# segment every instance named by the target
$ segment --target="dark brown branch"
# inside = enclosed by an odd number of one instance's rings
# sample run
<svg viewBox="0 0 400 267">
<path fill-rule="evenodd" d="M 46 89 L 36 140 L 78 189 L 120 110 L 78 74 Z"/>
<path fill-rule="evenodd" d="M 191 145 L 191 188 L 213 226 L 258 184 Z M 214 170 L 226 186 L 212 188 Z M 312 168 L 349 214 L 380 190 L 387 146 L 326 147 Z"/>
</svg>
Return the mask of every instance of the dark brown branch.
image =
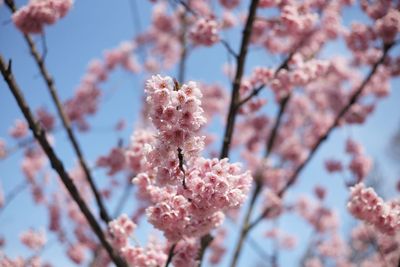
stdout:
<svg viewBox="0 0 400 267">
<path fill-rule="evenodd" d="M 166 263 L 165 262 L 165 267 L 168 267 L 171 262 L 174 255 L 174 250 L 176 246 L 176 242 L 175 244 L 173 244 L 169 250 L 169 251 Z"/>
<path fill-rule="evenodd" d="M 197 267 L 201 267 L 203 262 L 203 257 L 204 259 L 205 252 L 208 246 L 210 245 L 214 238 L 211 234 L 207 234 L 201 238 L 200 246 L 199 257 L 198 255 L 199 261 L 199 266 Z"/>
<path fill-rule="evenodd" d="M 353 94 L 350 98 L 348 102 L 340 111 L 337 115 L 332 125 L 328 129 L 316 142 L 311 148 L 309 153 L 306 159 L 295 169 L 285 185 L 278 193 L 278 196 L 283 197 L 288 188 L 294 184 L 298 176 L 304 168 L 311 160 L 315 154 L 322 143 L 327 140 L 332 131 L 337 127 L 345 115 L 356 102 L 368 83 L 376 72 L 378 68 L 384 61 L 389 51 L 393 47 L 393 43 L 385 45 L 383 49 L 383 53 L 379 60 L 373 65 L 369 73 L 358 88 Z M 267 208 L 257 219 L 249 225 L 249 230 L 254 227 L 266 216 L 272 211 L 271 208 Z"/>
<path fill-rule="evenodd" d="M 252 0 L 250 5 L 247 20 L 244 29 L 242 33 L 242 38 L 240 50 L 236 63 L 236 73 L 233 81 L 232 88 L 231 99 L 230 103 L 228 116 L 220 156 L 220 158 L 224 158 L 228 157 L 231 141 L 233 134 L 236 116 L 238 110 L 237 105 L 239 101 L 239 91 L 244 71 L 246 58 L 254 21 L 256 13 L 259 0 Z"/>
<path fill-rule="evenodd" d="M 34 117 L 17 84 L 11 71 L 10 64 L 6 64 L 1 55 L 0 56 L 0 70 L 4 79 L 7 84 L 27 122 L 34 136 L 48 157 L 52 167 L 58 174 L 62 182 L 70 194 L 72 198 L 76 203 L 88 222 L 93 231 L 97 236 L 103 246 L 107 251 L 110 257 L 117 266 L 126 267 L 127 265 L 124 260 L 119 257 L 108 242 L 99 224 L 80 194 L 69 175 L 65 169 L 63 164 L 51 146 L 47 139 L 45 130 L 41 126 L 40 124 L 35 121 Z"/>
<path fill-rule="evenodd" d="M 85 176 L 95 197 L 100 212 L 100 216 L 107 224 L 110 220 L 110 217 L 107 211 L 100 194 L 95 184 L 89 168 L 84 158 L 82 151 L 74 134 L 68 117 L 65 113 L 61 102 L 56 89 L 55 84 L 45 65 L 43 59 L 40 55 L 32 39 L 29 35 L 25 34 L 24 33 L 24 37 L 30 49 L 30 51 L 37 64 L 41 74 L 51 95 L 53 101 L 56 106 L 58 114 L 67 133 L 69 139 L 78 158 L 80 164 L 85 174 Z M 17 10 L 13 0 L 8 0 L 5 2 L 9 8 L 13 13 Z"/>
<path fill-rule="evenodd" d="M 244 71 L 246 57 L 249 44 L 254 21 L 256 13 L 259 0 L 252 0 L 249 7 L 249 11 L 245 26 L 242 33 L 242 39 L 241 43 L 240 52 L 236 58 L 237 62 L 236 66 L 237 66 L 234 80 L 232 84 L 232 90 L 231 99 L 227 121 L 227 124 L 225 130 L 222 147 L 220 155 L 220 159 L 228 157 L 235 121 L 238 109 L 237 108 L 237 104 L 239 100 L 239 91 Z M 205 252 L 207 248 L 213 239 L 212 234 L 207 234 L 201 238 L 201 247 L 199 255 L 199 265 L 201 266 Z"/>
</svg>

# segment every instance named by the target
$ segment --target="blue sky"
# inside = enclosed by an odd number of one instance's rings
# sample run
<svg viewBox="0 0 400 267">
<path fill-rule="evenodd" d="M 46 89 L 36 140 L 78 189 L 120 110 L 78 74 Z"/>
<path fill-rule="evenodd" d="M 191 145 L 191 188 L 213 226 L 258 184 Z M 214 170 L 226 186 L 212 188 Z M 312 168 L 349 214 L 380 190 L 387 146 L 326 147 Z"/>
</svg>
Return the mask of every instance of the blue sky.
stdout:
<svg viewBox="0 0 400 267">
<path fill-rule="evenodd" d="M 55 25 L 46 29 L 46 37 L 48 49 L 46 63 L 55 80 L 61 98 L 66 99 L 72 95 L 91 59 L 100 57 L 105 49 L 116 47 L 122 41 L 131 39 L 135 32 L 130 1 L 134 0 L 109 1 L 103 0 L 77 0 L 71 12 Z M 297 184 L 288 194 L 288 199 L 292 199 L 301 193 L 310 193 L 316 183 L 327 186 L 330 190 L 326 201 L 329 206 L 334 207 L 342 214 L 347 214 L 344 210 L 347 192 L 340 177 L 327 175 L 323 168 L 323 160 L 333 155 L 339 158 L 343 157 L 344 141 L 350 136 L 362 142 L 365 146 L 367 153 L 378 160 L 383 173 L 393 182 L 397 177 L 397 169 L 388 159 L 386 153 L 389 138 L 399 126 L 400 118 L 400 81 L 397 79 L 392 82 L 392 94 L 381 102 L 374 113 L 362 127 L 347 127 L 334 132 L 302 174 Z M 128 142 L 141 106 L 144 79 L 143 75 L 131 75 L 121 71 L 116 71 L 110 80 L 102 86 L 105 97 L 102 102 L 100 112 L 89 121 L 94 131 L 87 133 L 78 133 L 79 141 L 89 162 L 93 164 L 98 155 L 107 153 L 111 147 L 115 146 L 118 138 Z M 0 6 L 0 53 L 7 58 L 12 58 L 14 74 L 30 105 L 36 107 L 43 105 L 54 112 L 47 90 L 39 74 L 38 70 L 21 35 L 10 22 L 10 13 L 4 6 Z M 7 239 L 6 253 L 12 256 L 29 255 L 28 251 L 20 245 L 17 237 L 22 230 L 31 227 L 47 226 L 47 214 L 44 208 L 33 206 L 29 192 L 24 190 L 0 216 L 0 233 Z M 227 56 L 223 47 L 218 45 L 210 49 L 200 49 L 188 58 L 187 79 L 192 79 L 197 81 L 218 82 L 230 88 L 229 84 L 221 69 L 221 63 L 226 61 Z M 8 130 L 16 118 L 22 118 L 21 113 L 2 79 L 0 85 L 0 137 L 13 144 L 12 140 L 8 137 Z M 6 193 L 20 183 L 24 178 L 20 172 L 19 167 L 22 150 L 0 162 L 0 181 Z M 63 131 L 58 131 L 55 135 L 56 140 L 55 147 L 57 152 L 64 161 L 67 167 L 72 167 L 76 162 L 69 144 Z M 309 230 L 302 221 L 289 215 L 281 220 L 280 225 L 290 233 L 298 234 L 300 244 L 309 236 Z M 46 250 L 43 257 L 53 260 L 56 266 L 70 266 L 71 264 L 56 244 Z M 257 64 L 272 64 L 278 61 L 258 52 L 251 52 L 246 69 Z M 135 0 L 138 6 L 142 29 L 148 25 L 150 17 L 148 0 Z M 302 254 L 302 248 L 292 252 L 282 253 L 281 262 L 286 266 L 294 266 L 293 262 Z M 240 266 L 247 266 L 246 263 L 258 261 L 257 255 L 246 247 L 244 251 Z M 353 20 L 365 20 L 365 18 L 353 9 L 347 9 L 345 13 L 344 22 L 348 24 Z M 322 55 L 328 57 L 334 53 L 345 53 L 341 42 L 328 46 Z M 119 118 L 125 118 L 128 126 L 125 130 L 117 134 L 112 129 Z M 143 223 L 139 227 L 139 239 L 144 241 L 151 228 Z M 238 32 L 233 32 L 228 37 L 236 50 L 239 45 Z M 103 172 L 95 171 L 96 180 L 101 186 L 107 178 Z M 230 226 L 232 233 L 226 243 L 231 244 L 236 241 L 237 228 Z M 255 237 L 261 236 L 268 228 L 260 226 L 251 234 Z M 216 125 L 211 129 L 222 136 L 222 125 Z M 270 246 L 262 237 L 257 239 L 267 250 Z M 41 38 L 35 38 L 40 49 L 41 45 Z M 17 1 L 19 7 L 26 1 Z M 173 70 L 168 74 L 175 75 Z"/>
</svg>

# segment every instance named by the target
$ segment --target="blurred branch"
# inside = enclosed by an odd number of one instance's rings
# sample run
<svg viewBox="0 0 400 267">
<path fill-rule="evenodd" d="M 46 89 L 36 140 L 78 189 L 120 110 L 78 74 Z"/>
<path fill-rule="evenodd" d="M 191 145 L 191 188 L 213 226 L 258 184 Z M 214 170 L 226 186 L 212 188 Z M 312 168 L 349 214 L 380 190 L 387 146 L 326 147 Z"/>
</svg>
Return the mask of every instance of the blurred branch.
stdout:
<svg viewBox="0 0 400 267">
<path fill-rule="evenodd" d="M 188 49 L 186 42 L 187 23 L 186 12 L 184 11 L 181 15 L 180 19 L 181 21 L 181 29 L 179 38 L 180 38 L 181 49 L 180 60 L 178 68 L 178 82 L 183 83 L 185 78 L 186 66 L 187 55 Z"/>
<path fill-rule="evenodd" d="M 69 139 L 77 156 L 81 166 L 85 174 L 86 178 L 95 197 L 100 212 L 100 216 L 107 224 L 111 219 L 107 211 L 100 194 L 95 184 L 89 168 L 85 160 L 81 149 L 71 127 L 69 119 L 64 112 L 63 107 L 57 92 L 54 81 L 47 69 L 43 60 L 43 57 L 41 57 L 32 39 L 29 35 L 25 34 L 24 33 L 24 37 L 30 49 L 30 51 L 37 64 L 37 65 L 51 95 L 53 101 L 56 106 L 58 114 L 67 133 Z M 17 10 L 13 0 L 6 0 L 6 4 L 13 13 Z"/>
<path fill-rule="evenodd" d="M 237 59 L 238 57 L 237 53 L 235 52 L 228 42 L 229 41 L 223 40 L 225 39 L 220 39 L 220 43 L 227 49 L 228 53 L 232 55 L 233 57 Z"/>
<path fill-rule="evenodd" d="M 130 194 L 133 187 L 133 186 L 129 179 L 127 186 L 126 184 L 125 187 L 125 188 L 118 202 L 114 212 L 113 216 L 116 217 L 122 212 L 124 205 L 125 205 L 128 198 Z"/>
<path fill-rule="evenodd" d="M 248 233 L 248 227 L 255 202 L 258 196 L 261 191 L 262 185 L 261 179 L 257 173 L 254 178 L 255 184 L 255 188 L 252 194 L 250 204 L 244 218 L 243 224 L 238 241 L 235 248 L 233 257 L 231 262 L 231 266 L 236 266 L 237 262 L 239 258 L 242 247 Z M 269 157 L 276 139 L 278 130 L 280 126 L 282 119 L 284 113 L 290 98 L 291 94 L 286 95 L 280 102 L 278 114 L 273 127 L 270 135 L 267 142 L 266 141 L 265 159 Z M 294 53 L 291 53 L 285 61 L 279 66 L 274 75 L 274 76 L 282 69 L 287 68 L 287 65 Z M 251 98 L 245 98 L 243 104 Z M 264 87 L 260 87 L 259 86 L 260 90 Z"/>
<path fill-rule="evenodd" d="M 176 2 L 178 4 L 182 5 L 185 9 L 187 11 L 192 14 L 192 15 L 196 17 L 198 16 L 197 12 L 192 9 L 188 3 L 187 3 L 183 0 L 174 0 L 174 2 Z"/>
<path fill-rule="evenodd" d="M 234 250 L 234 255 L 231 262 L 231 267 L 236 266 L 238 260 L 241 252 L 244 241 L 249 232 L 252 227 L 252 224 L 250 224 L 250 220 L 253 209 L 252 204 L 253 206 L 260 192 L 261 192 L 262 182 L 260 181 L 259 174 L 256 174 L 254 178 L 255 182 L 255 189 L 251 197 L 251 204 L 248 208 L 242 226 L 239 239 Z M 290 93 L 283 97 L 280 102 L 277 117 L 272 128 L 271 134 L 269 136 L 266 143 L 264 159 L 265 161 L 267 159 L 272 151 L 282 119 L 292 94 Z M 285 60 L 278 66 L 274 73 L 273 78 L 275 78 L 280 71 L 288 68 L 288 65 L 294 55 L 306 42 L 310 38 L 317 32 L 317 28 L 305 35 L 293 49 L 289 54 Z M 249 95 L 242 100 L 239 100 L 236 107 L 238 109 L 253 97 L 258 95 L 261 90 L 266 86 L 262 85 L 253 90 Z M 321 7 L 322 11 L 326 6 L 327 3 Z"/>
<path fill-rule="evenodd" d="M 348 102 L 340 111 L 337 115 L 332 125 L 328 129 L 316 142 L 311 148 L 309 153 L 307 157 L 294 171 L 283 188 L 278 192 L 278 197 L 283 197 L 288 188 L 294 184 L 298 176 L 304 168 L 311 160 L 322 143 L 327 140 L 332 131 L 337 127 L 344 116 L 357 101 L 359 97 L 370 80 L 377 70 L 379 66 L 383 63 L 388 53 L 393 46 L 393 43 L 384 46 L 382 55 L 378 61 L 373 65 L 369 73 L 358 88 L 353 94 L 350 98 Z M 249 230 L 256 226 L 260 221 L 272 211 L 271 208 L 267 208 L 259 217 L 248 226 Z"/>
<path fill-rule="evenodd" d="M 0 215 L 1 215 L 9 204 L 22 192 L 28 187 L 28 183 L 25 181 L 22 182 L 14 187 L 9 193 L 7 193 L 4 199 L 4 204 L 1 208 L 0 206 Z"/>
<path fill-rule="evenodd" d="M 0 70 L 4 79 L 15 99 L 29 126 L 35 138 L 39 143 L 49 159 L 52 167 L 58 174 L 62 182 L 70 194 L 72 198 L 76 203 L 88 222 L 93 231 L 97 236 L 112 260 L 118 267 L 126 267 L 127 265 L 125 261 L 116 254 L 111 246 L 108 242 L 101 228 L 96 219 L 93 215 L 74 184 L 73 181 L 65 169 L 63 164 L 56 154 L 46 137 L 46 133 L 40 124 L 35 121 L 34 117 L 15 80 L 11 70 L 11 59 L 8 65 L 4 62 L 3 58 L 0 54 Z"/>
</svg>

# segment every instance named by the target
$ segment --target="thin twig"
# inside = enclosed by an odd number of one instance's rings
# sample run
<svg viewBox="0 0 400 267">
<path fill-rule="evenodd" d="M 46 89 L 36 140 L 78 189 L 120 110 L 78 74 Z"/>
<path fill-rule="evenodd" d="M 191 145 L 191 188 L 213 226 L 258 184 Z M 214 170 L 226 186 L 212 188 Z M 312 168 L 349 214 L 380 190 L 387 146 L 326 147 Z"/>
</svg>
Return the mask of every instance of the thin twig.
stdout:
<svg viewBox="0 0 400 267">
<path fill-rule="evenodd" d="M 118 216 L 121 213 L 133 187 L 132 182 L 131 184 L 130 179 L 127 184 L 126 183 L 125 188 L 117 204 L 113 214 L 114 218 Z"/>
<path fill-rule="evenodd" d="M 176 3 L 182 5 L 185 9 L 187 11 L 192 14 L 192 15 L 196 17 L 198 16 L 197 12 L 192 9 L 184 0 L 174 0 Z"/>
<path fill-rule="evenodd" d="M 1 208 L 0 206 L 0 214 L 2 214 L 8 205 L 22 192 L 28 187 L 28 183 L 25 181 L 23 181 L 12 189 L 9 193 L 7 193 L 4 199 L 4 204 Z"/>
<path fill-rule="evenodd" d="M 64 111 L 53 80 L 46 67 L 42 57 L 40 55 L 32 39 L 29 35 L 25 34 L 24 33 L 24 37 L 30 49 L 30 51 L 38 66 L 40 70 L 41 75 L 43 78 L 51 95 L 53 101 L 56 106 L 58 114 L 67 133 L 69 139 L 77 156 L 86 178 L 95 197 L 100 212 L 100 216 L 107 224 L 111 219 L 109 215 L 104 204 L 101 196 L 95 184 L 89 168 L 84 158 L 82 151 L 74 134 L 72 130 L 70 122 Z M 13 13 L 17 10 L 13 0 L 6 0 L 5 3 Z"/>
<path fill-rule="evenodd" d="M 41 59 L 42 59 L 43 62 L 45 62 L 45 59 L 47 55 L 48 51 L 47 43 L 46 38 L 46 36 L 44 32 L 41 34 L 42 46 L 43 50 Z"/>
<path fill-rule="evenodd" d="M 227 41 L 223 39 L 220 39 L 220 43 L 227 49 L 228 53 L 232 55 L 233 57 L 237 59 L 238 57 L 237 53 L 236 53 Z"/>
<path fill-rule="evenodd" d="M 65 169 L 63 164 L 55 152 L 47 139 L 45 131 L 40 124 L 36 122 L 32 113 L 17 84 L 11 71 L 11 62 L 7 65 L 3 59 L 3 58 L 0 54 L 0 70 L 4 79 L 13 95 L 31 130 L 34 136 L 48 157 L 52 167 L 58 174 L 61 180 L 70 194 L 72 198 L 76 203 L 88 222 L 93 231 L 97 236 L 104 247 L 107 251 L 110 257 L 117 266 L 125 267 L 127 266 L 126 262 L 117 255 L 107 240 L 100 226 L 87 205 L 81 196 L 73 181 Z"/>
</svg>

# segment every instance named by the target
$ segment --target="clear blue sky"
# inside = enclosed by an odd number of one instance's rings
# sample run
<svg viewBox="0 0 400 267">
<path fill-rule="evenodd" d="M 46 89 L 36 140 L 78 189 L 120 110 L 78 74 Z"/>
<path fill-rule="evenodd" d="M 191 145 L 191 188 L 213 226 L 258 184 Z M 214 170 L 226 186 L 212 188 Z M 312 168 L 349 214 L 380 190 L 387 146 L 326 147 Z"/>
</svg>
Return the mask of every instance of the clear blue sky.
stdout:
<svg viewBox="0 0 400 267">
<path fill-rule="evenodd" d="M 104 49 L 116 47 L 121 41 L 131 39 L 135 31 L 129 0 L 114 1 L 98 0 L 77 1 L 71 12 L 55 25 L 46 29 L 46 35 L 48 50 L 46 61 L 48 68 L 54 77 L 61 97 L 65 99 L 72 95 L 90 60 L 101 56 Z M 380 103 L 373 115 L 363 127 L 347 127 L 333 133 L 301 176 L 299 182 L 288 194 L 288 200 L 303 192 L 310 193 L 316 182 L 329 188 L 327 203 L 343 214 L 348 191 L 343 186 L 341 177 L 327 175 L 324 171 L 322 163 L 325 158 L 334 155 L 339 158 L 343 157 L 343 142 L 349 135 L 363 142 L 368 154 L 378 160 L 385 175 L 393 182 L 396 178 L 396 168 L 387 160 L 386 149 L 389 139 L 399 125 L 400 119 L 400 83 L 398 79 L 392 82 L 392 94 Z M 140 108 L 144 77 L 130 75 L 122 71 L 116 71 L 108 83 L 102 86 L 105 97 L 102 102 L 100 112 L 89 121 L 95 131 L 77 135 L 89 162 L 93 163 L 98 155 L 106 153 L 117 141 L 120 136 L 126 143 L 135 125 L 136 117 Z M 4 57 L 13 59 L 13 70 L 19 84 L 32 107 L 45 106 L 50 110 L 55 111 L 46 89 L 22 36 L 10 22 L 10 13 L 4 6 L 0 6 L 0 52 Z M 4 251 L 11 256 L 29 255 L 28 251 L 20 245 L 17 237 L 20 232 L 30 227 L 47 226 L 47 213 L 44 208 L 32 205 L 30 193 L 25 190 L 0 216 L 0 234 L 6 237 L 7 245 Z M 192 79 L 197 81 L 218 82 L 230 88 L 221 70 L 221 63 L 226 60 L 226 51 L 218 45 L 211 49 L 198 51 L 189 57 L 187 79 Z M 7 140 L 11 146 L 13 142 L 8 136 L 8 130 L 16 118 L 22 118 L 21 113 L 2 79 L 0 83 L 0 137 Z M 0 163 L 0 181 L 6 193 L 20 183 L 24 178 L 19 169 L 21 150 Z M 298 243 L 304 243 L 310 231 L 299 219 L 288 216 L 281 219 L 281 226 L 290 233 L 298 234 Z M 56 150 L 69 168 L 76 162 L 64 132 L 60 131 L 56 133 Z M 49 259 L 57 266 L 71 266 L 57 245 L 53 245 L 44 253 L 44 257 Z M 136 0 L 139 7 L 142 29 L 148 25 L 150 17 L 148 0 Z M 301 246 L 293 252 L 282 252 L 281 262 L 286 266 L 293 266 L 304 248 Z M 252 52 L 247 65 L 262 64 L 269 64 L 278 61 L 258 52 Z M 260 260 L 252 250 L 245 248 L 240 266 L 250 266 L 245 263 L 256 263 Z M 342 43 L 337 43 L 328 47 L 322 54 L 327 57 L 334 53 L 344 53 Z M 117 135 L 112 129 L 116 121 L 123 117 L 128 123 L 128 128 Z M 356 19 L 364 19 L 359 13 L 351 9 L 345 11 L 345 24 Z M 143 224 L 139 226 L 139 238 L 144 241 L 151 228 Z M 233 230 L 226 244 L 231 244 L 236 241 L 237 228 L 229 226 Z M 95 173 L 97 183 L 102 184 L 107 177 L 101 171 Z M 238 33 L 234 32 L 230 37 L 235 49 L 239 46 Z M 261 236 L 267 228 L 259 226 L 251 236 Z M 219 124 L 211 129 L 222 136 L 222 129 Z M 268 242 L 261 238 L 256 239 L 268 249 Z M 35 38 L 37 45 L 41 48 L 41 38 Z M 19 7 L 26 1 L 17 1 Z M 168 74 L 175 75 L 174 69 Z"/>
</svg>

